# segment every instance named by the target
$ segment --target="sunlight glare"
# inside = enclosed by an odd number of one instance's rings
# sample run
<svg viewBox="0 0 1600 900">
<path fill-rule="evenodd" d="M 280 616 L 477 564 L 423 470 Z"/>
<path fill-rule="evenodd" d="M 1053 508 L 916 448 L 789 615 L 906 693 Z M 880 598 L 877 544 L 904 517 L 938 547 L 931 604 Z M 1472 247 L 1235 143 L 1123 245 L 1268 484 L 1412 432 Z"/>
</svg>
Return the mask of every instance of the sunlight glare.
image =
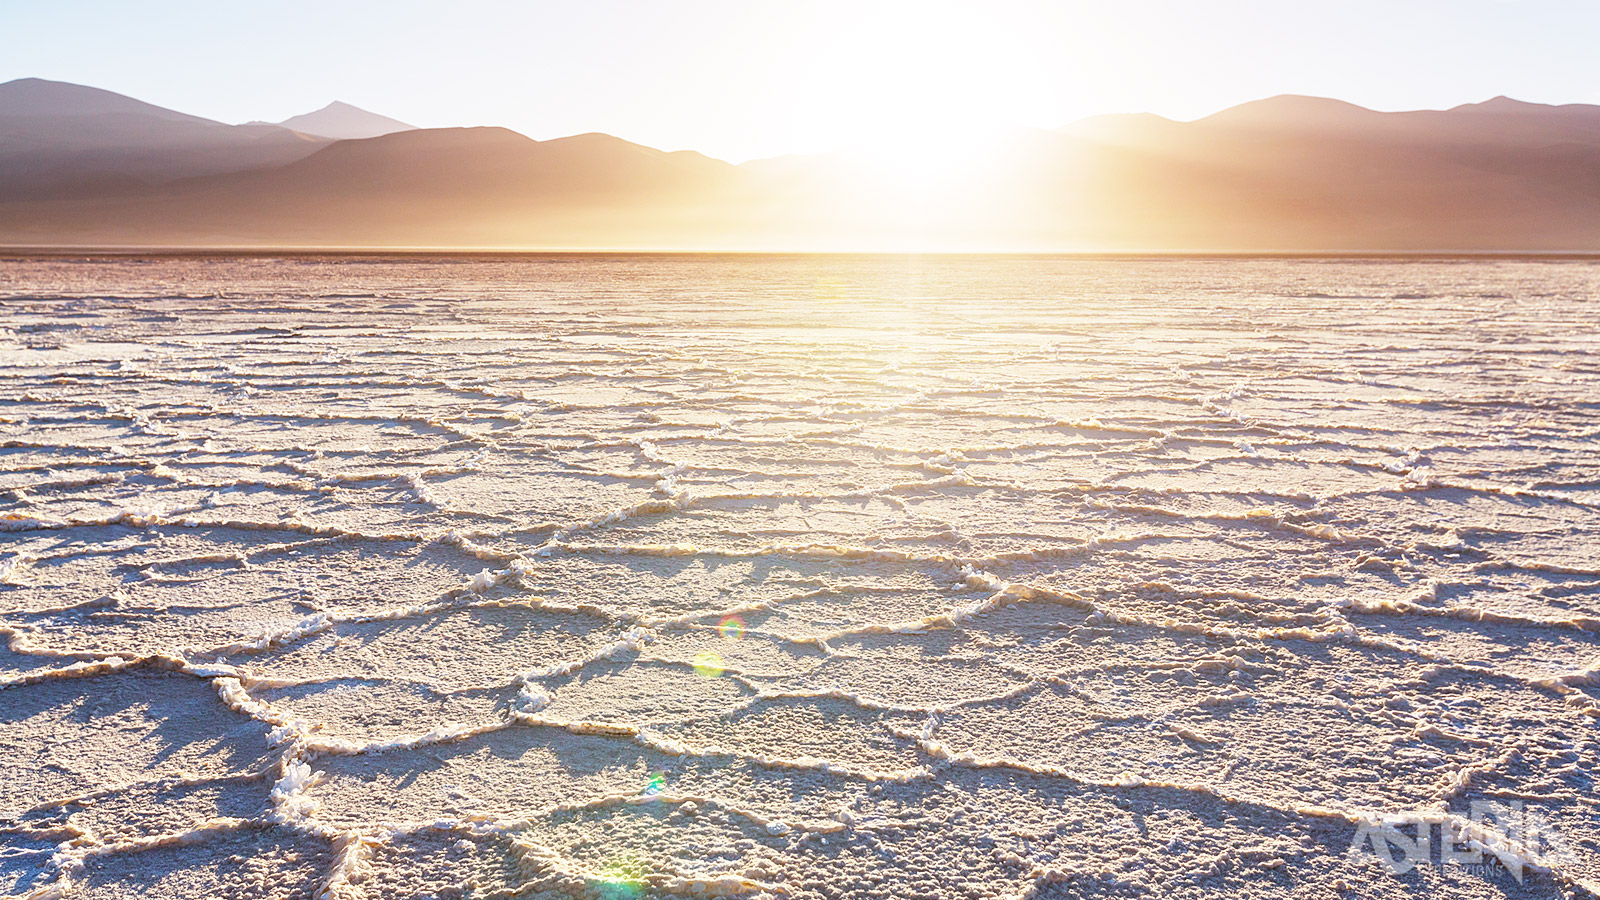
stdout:
<svg viewBox="0 0 1600 900">
<path fill-rule="evenodd" d="M 858 96 L 845 155 L 887 186 L 911 193 L 953 186 L 970 177 L 1000 138 L 1000 132 L 1015 124 L 1021 79 L 1012 45 L 998 30 L 1004 23 L 998 17 L 977 15 L 977 7 L 939 2 L 931 15 L 927 4 L 887 3 L 872 6 L 855 24 L 854 35 L 833 50 L 852 62 L 818 75 L 835 83 L 827 93 Z"/>
</svg>

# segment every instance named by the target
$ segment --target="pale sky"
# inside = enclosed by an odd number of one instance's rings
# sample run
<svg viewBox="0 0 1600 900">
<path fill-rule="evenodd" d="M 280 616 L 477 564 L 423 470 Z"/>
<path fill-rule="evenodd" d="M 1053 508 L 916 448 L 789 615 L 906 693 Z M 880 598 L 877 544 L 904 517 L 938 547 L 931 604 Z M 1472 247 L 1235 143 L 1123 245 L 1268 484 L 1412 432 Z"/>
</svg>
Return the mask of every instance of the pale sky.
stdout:
<svg viewBox="0 0 1600 900">
<path fill-rule="evenodd" d="M 1187 120 L 1245 101 L 1284 92 L 1331 96 L 1379 109 L 1442 108 L 1503 94 L 1540 103 L 1600 102 L 1600 0 L 1385 0 L 1190 0 L 1061 0 L 785 2 L 741 0 L 420 3 L 401 0 L 118 2 L 111 0 L 0 0 L 0 81 L 31 76 L 89 84 L 222 121 L 280 120 L 338 99 L 425 127 L 500 124 L 540 139 L 598 130 L 663 149 L 696 149 L 730 161 L 831 149 L 885 132 L 938 138 L 1008 125 L 1055 127 L 1096 113 L 1148 111 Z"/>
</svg>

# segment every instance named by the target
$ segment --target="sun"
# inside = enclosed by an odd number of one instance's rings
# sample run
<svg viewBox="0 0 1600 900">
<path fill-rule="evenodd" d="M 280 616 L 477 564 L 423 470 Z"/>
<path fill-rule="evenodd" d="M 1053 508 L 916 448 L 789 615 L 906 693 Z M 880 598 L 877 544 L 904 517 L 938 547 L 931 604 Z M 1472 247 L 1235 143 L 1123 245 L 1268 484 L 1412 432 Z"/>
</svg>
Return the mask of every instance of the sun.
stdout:
<svg viewBox="0 0 1600 900">
<path fill-rule="evenodd" d="M 1019 122 L 1019 108 L 1032 102 L 1028 95 L 1032 82 L 1019 72 L 1013 44 L 1005 38 L 1003 17 L 981 14 L 977 7 L 934 1 L 919 4 L 895 3 L 871 4 L 852 25 L 851 35 L 829 49 L 824 65 L 807 76 L 817 95 L 836 98 L 839 105 L 830 112 L 843 126 L 843 152 L 886 186 L 914 192 L 959 187 Z"/>
<path fill-rule="evenodd" d="M 871 136 L 849 154 L 854 162 L 879 184 L 887 188 L 917 194 L 956 192 L 981 180 L 1005 138 L 1001 132 L 968 123 L 966 127 L 940 127 L 935 123 L 918 122 Z"/>
</svg>

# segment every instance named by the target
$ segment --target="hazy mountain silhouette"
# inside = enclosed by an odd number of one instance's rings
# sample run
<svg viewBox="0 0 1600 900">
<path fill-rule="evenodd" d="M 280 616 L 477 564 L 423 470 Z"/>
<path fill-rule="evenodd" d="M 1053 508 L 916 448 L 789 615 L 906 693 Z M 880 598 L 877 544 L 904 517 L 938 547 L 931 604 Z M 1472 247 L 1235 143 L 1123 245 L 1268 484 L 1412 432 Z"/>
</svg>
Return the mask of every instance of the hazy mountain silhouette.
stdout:
<svg viewBox="0 0 1600 900">
<path fill-rule="evenodd" d="M 157 106 L 109 91 L 80 85 L 34 78 L 23 78 L 0 84 L 0 116 L 17 116 L 38 117 L 139 115 L 163 120 L 201 124 L 211 121 Z"/>
<path fill-rule="evenodd" d="M 181 245 L 245 245 L 434 246 L 689 246 L 703 208 L 735 205 L 730 191 L 745 179 L 737 167 L 690 152 L 667 153 L 596 133 L 540 142 L 504 128 L 416 129 L 368 139 L 339 141 L 291 164 L 241 173 L 187 179 L 141 194 L 112 197 L 93 203 L 0 204 L 0 237 L 23 243 L 50 242 L 56 234 L 91 243 L 153 243 Z"/>
<path fill-rule="evenodd" d="M 319 110 L 287 119 L 277 124 L 292 130 L 337 140 L 371 138 L 408 130 L 415 130 L 415 126 L 338 101 L 334 101 Z"/>
<path fill-rule="evenodd" d="M 1543 106 L 1502 98 L 1440 111 L 1378 112 L 1335 100 L 1287 95 L 1248 103 L 1190 123 L 1143 115 L 1095 117 L 1058 130 L 1008 134 L 986 156 L 921 188 L 901 183 L 846 153 L 781 158 L 735 166 L 689 152 L 665 153 L 598 133 L 539 142 L 502 128 L 418 129 L 331 143 L 278 126 L 226 126 L 86 88 L 32 81 L 0 85 L 0 169 L 8 186 L 0 198 L 0 244 L 552 247 L 722 249 L 869 249 L 899 247 L 1042 250 L 1600 250 L 1600 106 Z M 18 166 L 19 150 L 52 144 L 54 168 Z"/>
<path fill-rule="evenodd" d="M 141 191 L 152 185 L 197 175 L 240 171 L 284 164 L 314 152 L 327 141 L 272 125 L 234 126 L 170 110 L 100 89 L 38 79 L 22 79 L 0 84 L 0 201 L 30 198 L 82 198 Z"/>
<path fill-rule="evenodd" d="M 1064 128 L 1065 135 L 1088 142 L 1100 158 L 1093 184 L 1079 187 L 1100 215 L 1115 221 L 1124 242 L 1140 235 L 1163 247 L 1179 242 L 1202 247 L 1457 249 L 1600 249 L 1600 107 L 1533 105 L 1503 98 L 1442 111 L 1381 112 L 1322 98 L 1282 96 L 1238 106 L 1188 124 L 1148 117 L 1101 117 Z"/>
</svg>

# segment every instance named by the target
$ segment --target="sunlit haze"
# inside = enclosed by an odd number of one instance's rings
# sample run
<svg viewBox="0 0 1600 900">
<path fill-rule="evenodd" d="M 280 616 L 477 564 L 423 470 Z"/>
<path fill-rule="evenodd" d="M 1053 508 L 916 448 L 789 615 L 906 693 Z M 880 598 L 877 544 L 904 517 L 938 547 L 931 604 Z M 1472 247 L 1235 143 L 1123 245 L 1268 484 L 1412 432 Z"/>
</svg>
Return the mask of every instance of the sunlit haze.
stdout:
<svg viewBox="0 0 1600 900">
<path fill-rule="evenodd" d="M 732 161 L 856 146 L 924 148 L 924 165 L 936 168 L 971 150 L 984 132 L 1003 126 L 1057 127 L 1089 114 L 1145 111 L 1188 120 L 1238 103 L 1283 92 L 1331 96 L 1379 109 L 1442 108 L 1501 94 L 1548 103 L 1600 101 L 1589 45 L 1600 30 L 1600 4 L 1562 2 L 1124 3 L 779 2 L 726 0 L 674 3 L 457 3 L 448 6 L 397 2 L 167 3 L 159 16 L 134 3 L 9 0 L 0 16 L 6 34 L 0 79 L 34 76 L 110 88 L 157 104 L 225 121 L 281 120 L 338 99 L 424 127 L 496 124 L 542 139 L 597 130 L 663 149 L 693 149 Z"/>
</svg>

